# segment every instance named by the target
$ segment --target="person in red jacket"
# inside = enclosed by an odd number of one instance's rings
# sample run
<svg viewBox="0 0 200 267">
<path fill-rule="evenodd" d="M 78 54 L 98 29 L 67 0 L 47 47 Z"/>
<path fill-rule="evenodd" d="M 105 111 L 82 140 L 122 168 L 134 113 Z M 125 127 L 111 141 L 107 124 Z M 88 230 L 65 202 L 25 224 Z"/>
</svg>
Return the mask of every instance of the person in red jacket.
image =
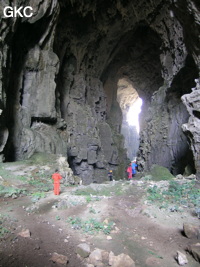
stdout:
<svg viewBox="0 0 200 267">
<path fill-rule="evenodd" d="M 126 171 L 127 171 L 128 176 L 128 180 L 130 180 L 132 177 L 132 167 L 130 162 L 130 165 L 128 167 Z"/>
<path fill-rule="evenodd" d="M 58 173 L 58 169 L 56 169 L 54 175 L 53 173 L 52 178 L 54 181 L 54 193 L 55 195 L 59 195 L 60 193 L 60 181 L 62 178 L 60 174 Z"/>
</svg>

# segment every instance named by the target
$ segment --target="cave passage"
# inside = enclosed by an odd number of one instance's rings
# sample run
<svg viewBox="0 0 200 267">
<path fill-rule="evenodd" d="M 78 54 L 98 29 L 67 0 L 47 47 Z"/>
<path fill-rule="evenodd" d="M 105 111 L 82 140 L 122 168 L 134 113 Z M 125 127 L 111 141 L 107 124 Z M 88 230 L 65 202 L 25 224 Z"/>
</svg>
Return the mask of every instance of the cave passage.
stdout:
<svg viewBox="0 0 200 267">
<path fill-rule="evenodd" d="M 163 70 L 160 59 L 160 53 L 161 41 L 156 33 L 148 27 L 144 25 L 140 25 L 134 32 L 130 32 L 124 36 L 116 49 L 118 51 L 115 55 L 104 73 L 104 89 L 106 93 L 108 102 L 108 120 L 115 129 L 119 129 L 124 138 L 124 145 L 127 151 L 127 156 L 131 160 L 136 157 L 142 163 L 140 170 L 149 169 L 155 164 L 168 168 L 172 174 L 183 174 L 187 168 L 194 172 L 194 162 L 187 138 L 182 129 L 182 125 L 188 121 L 189 115 L 181 100 L 181 95 L 191 92 L 191 89 L 194 85 L 194 79 L 198 76 L 196 67 L 192 58 L 188 56 L 185 61 L 185 65 L 176 75 L 170 87 L 163 84 L 162 71 Z M 128 112 L 133 104 L 139 97 L 142 99 L 142 110 L 140 114 L 140 133 L 135 126 L 131 126 L 127 121 L 129 118 Z M 116 118 L 121 119 L 121 125 L 119 126 L 113 123 Z M 121 111 L 121 118 L 120 113 L 116 106 L 115 100 L 117 102 Z"/>
<path fill-rule="evenodd" d="M 117 116 L 120 124 L 120 112 L 121 110 L 121 117 L 120 132 L 124 137 L 124 145 L 127 151 L 127 155 L 130 160 L 133 160 L 138 154 L 140 147 L 139 143 L 140 141 L 140 132 L 144 131 L 147 125 L 146 119 L 150 115 L 148 110 L 152 105 L 152 97 L 154 93 L 158 91 L 163 84 L 163 81 L 161 73 L 162 68 L 160 60 L 160 51 L 161 41 L 157 34 L 152 29 L 142 23 L 136 27 L 133 32 L 127 32 L 121 40 L 116 49 L 116 53 L 111 62 L 107 67 L 103 74 L 102 79 L 104 83 L 104 89 L 106 93 L 108 104 L 107 102 L 108 121 L 112 124 Z M 134 126 L 132 121 L 131 123 L 131 118 L 133 119 L 136 112 L 134 105 L 137 101 L 142 102 L 142 109 L 139 118 L 139 122 L 137 118 Z M 115 113 L 118 112 L 118 116 L 113 114 L 113 106 L 116 106 L 115 100 L 118 103 L 120 110 L 115 109 Z M 154 114 L 153 117 L 161 115 L 159 114 Z"/>
<path fill-rule="evenodd" d="M 139 146 L 139 133 L 140 129 L 139 122 L 139 113 L 141 112 L 142 100 L 133 86 L 130 80 L 126 78 L 120 78 L 117 84 L 117 102 L 118 102 L 122 112 L 122 118 L 121 133 L 124 137 L 124 145 L 127 151 L 127 155 L 130 160 L 132 160 L 136 158 Z"/>
</svg>

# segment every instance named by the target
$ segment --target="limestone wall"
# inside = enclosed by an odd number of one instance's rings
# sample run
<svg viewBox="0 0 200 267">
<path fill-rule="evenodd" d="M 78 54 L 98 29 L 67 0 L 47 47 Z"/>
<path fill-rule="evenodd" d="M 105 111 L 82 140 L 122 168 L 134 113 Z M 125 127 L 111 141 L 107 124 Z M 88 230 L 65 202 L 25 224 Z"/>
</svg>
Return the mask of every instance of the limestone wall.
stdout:
<svg viewBox="0 0 200 267">
<path fill-rule="evenodd" d="M 173 172 L 183 172 L 186 165 L 191 164 L 199 174 L 199 121 L 198 89 L 192 92 L 191 88 L 195 86 L 194 79 L 199 78 L 199 35 L 200 29 L 199 2 L 195 0 L 164 1 L 160 0 L 144 1 L 80 1 L 53 0 L 33 1 L 17 0 L 16 5 L 32 5 L 35 15 L 31 18 L 2 18 L 2 8 L 10 3 L 4 0 L 0 4 L 1 15 L 0 66 L 0 119 L 1 159 L 16 160 L 29 158 L 34 152 L 45 152 L 65 155 L 74 173 L 82 178 L 85 183 L 107 180 L 107 170 L 111 168 L 117 178 L 123 178 L 127 160 L 123 136 L 121 135 L 122 113 L 117 102 L 117 83 L 120 78 L 128 77 L 144 102 L 141 117 L 141 130 L 138 162 L 141 170 L 149 169 L 152 164 L 159 164 L 168 168 Z M 195 102 L 195 108 L 190 108 Z M 188 154 L 191 159 L 187 162 Z M 184 162 L 182 167 L 180 162 Z"/>
</svg>

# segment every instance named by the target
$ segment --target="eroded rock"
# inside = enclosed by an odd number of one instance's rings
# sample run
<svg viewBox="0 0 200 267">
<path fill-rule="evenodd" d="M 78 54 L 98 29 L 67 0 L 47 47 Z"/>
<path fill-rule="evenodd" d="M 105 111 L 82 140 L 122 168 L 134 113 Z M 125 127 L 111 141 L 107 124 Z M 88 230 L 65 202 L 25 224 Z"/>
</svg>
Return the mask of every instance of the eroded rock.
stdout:
<svg viewBox="0 0 200 267">
<path fill-rule="evenodd" d="M 30 238 L 31 234 L 30 230 L 28 229 L 24 230 L 23 230 L 19 233 L 18 234 L 19 236 L 27 238 Z"/>
<path fill-rule="evenodd" d="M 189 246 L 188 247 L 188 251 L 192 254 L 196 261 L 197 260 L 199 263 L 200 261 L 200 243 L 195 243 L 197 244 L 193 244 Z"/>
<path fill-rule="evenodd" d="M 178 264 L 182 266 L 188 263 L 188 261 L 186 255 L 179 251 L 177 251 L 177 255 L 176 258 L 178 262 Z"/>
<path fill-rule="evenodd" d="M 123 253 L 117 256 L 116 257 L 112 251 L 111 251 L 109 255 L 109 265 L 111 265 L 113 267 L 119 267 L 123 266 L 124 267 L 135 267 L 135 264 L 133 260 L 127 255 Z"/>
<path fill-rule="evenodd" d="M 61 264 L 66 266 L 66 265 L 68 262 L 68 257 L 64 255 L 56 253 L 55 251 L 50 259 L 52 262 L 57 262 L 55 263 Z"/>
<path fill-rule="evenodd" d="M 76 249 L 76 253 L 81 256 L 81 257 L 86 258 L 90 255 L 91 249 L 90 251 L 90 246 L 86 243 L 81 243 L 83 244 L 79 244 Z"/>
<path fill-rule="evenodd" d="M 186 236 L 191 239 L 196 239 L 200 237 L 200 228 L 198 226 L 186 223 L 184 223 L 183 226 L 183 230 Z"/>
</svg>

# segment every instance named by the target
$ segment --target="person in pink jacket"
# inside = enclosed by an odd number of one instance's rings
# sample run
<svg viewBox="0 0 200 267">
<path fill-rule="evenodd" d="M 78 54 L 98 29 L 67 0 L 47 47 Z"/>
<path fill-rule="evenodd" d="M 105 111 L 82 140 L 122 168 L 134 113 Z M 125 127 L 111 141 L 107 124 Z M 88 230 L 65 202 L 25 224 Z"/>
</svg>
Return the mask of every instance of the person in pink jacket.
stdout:
<svg viewBox="0 0 200 267">
<path fill-rule="evenodd" d="M 126 171 L 127 171 L 129 181 L 132 177 L 132 168 L 131 163 L 130 163 Z"/>
</svg>

